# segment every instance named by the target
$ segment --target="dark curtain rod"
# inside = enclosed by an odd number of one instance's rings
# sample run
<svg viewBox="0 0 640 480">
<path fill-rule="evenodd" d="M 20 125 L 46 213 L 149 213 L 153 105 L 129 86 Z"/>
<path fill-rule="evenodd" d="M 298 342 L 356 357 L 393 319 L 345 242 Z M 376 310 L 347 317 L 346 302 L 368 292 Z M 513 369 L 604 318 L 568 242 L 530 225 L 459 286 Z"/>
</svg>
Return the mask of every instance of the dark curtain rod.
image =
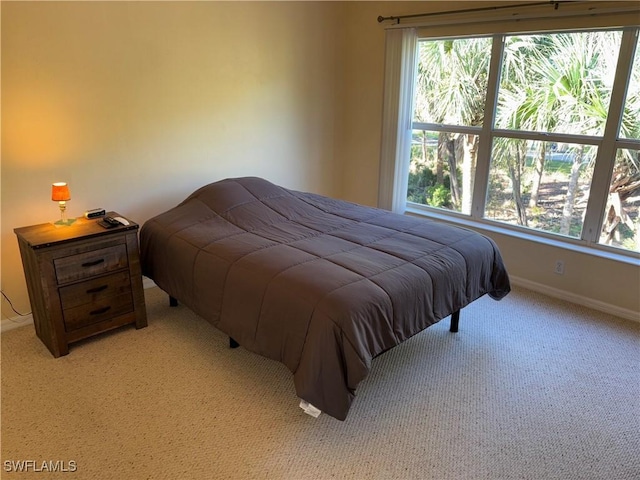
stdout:
<svg viewBox="0 0 640 480">
<path fill-rule="evenodd" d="M 420 14 L 415 14 L 396 16 L 387 16 L 389 17 L 378 16 L 377 20 L 380 23 L 387 20 L 395 20 L 399 24 L 402 19 L 425 17 L 430 17 L 455 14 L 502 10 L 507 9 L 517 8 L 546 5 L 554 5 L 554 9 L 558 9 L 560 3 L 573 3 L 569 0 L 560 1 L 556 0 L 542 2 L 528 3 L 495 6 L 491 7 L 484 7 L 468 9 L 426 13 Z"/>
</svg>

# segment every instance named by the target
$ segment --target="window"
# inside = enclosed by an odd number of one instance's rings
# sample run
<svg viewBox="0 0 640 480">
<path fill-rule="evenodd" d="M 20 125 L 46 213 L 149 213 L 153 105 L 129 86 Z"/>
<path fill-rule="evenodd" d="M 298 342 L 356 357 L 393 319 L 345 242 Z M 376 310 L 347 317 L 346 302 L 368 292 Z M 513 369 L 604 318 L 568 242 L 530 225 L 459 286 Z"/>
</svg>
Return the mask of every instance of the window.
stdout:
<svg viewBox="0 0 640 480">
<path fill-rule="evenodd" d="M 466 39 L 450 39 L 419 42 L 414 109 L 412 157 L 409 175 L 408 200 L 415 202 L 470 214 L 472 191 L 480 129 L 484 117 L 492 39 L 488 38 L 470 38 Z"/>
<path fill-rule="evenodd" d="M 413 209 L 462 216 L 474 221 L 499 224 L 509 229 L 590 245 L 605 245 L 631 252 L 640 252 L 640 58 L 637 26 L 621 29 L 515 34 L 460 38 L 419 39 L 416 46 L 411 130 L 406 189 L 406 204 Z"/>
</svg>

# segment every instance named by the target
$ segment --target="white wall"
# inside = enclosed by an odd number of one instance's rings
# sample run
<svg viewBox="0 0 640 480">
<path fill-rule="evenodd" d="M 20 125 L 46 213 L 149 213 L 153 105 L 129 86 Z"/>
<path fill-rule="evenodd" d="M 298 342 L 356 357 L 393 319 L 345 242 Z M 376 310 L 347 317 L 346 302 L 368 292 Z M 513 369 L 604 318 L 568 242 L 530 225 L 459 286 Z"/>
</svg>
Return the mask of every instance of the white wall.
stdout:
<svg viewBox="0 0 640 480">
<path fill-rule="evenodd" d="M 80 216 L 87 208 L 100 207 L 115 210 L 141 224 L 149 217 L 175 205 L 199 186 L 224 178 L 248 175 L 261 176 L 288 187 L 339 196 L 340 184 L 334 154 L 337 14 L 339 6 L 329 3 L 285 2 L 1 2 L 2 67 L 2 288 L 21 312 L 30 310 L 14 228 L 53 221 L 59 216 L 58 205 L 50 200 L 52 181 L 68 181 L 73 199 L 68 204 L 69 216 Z M 14 315 L 3 300 L 2 316 Z"/>
</svg>

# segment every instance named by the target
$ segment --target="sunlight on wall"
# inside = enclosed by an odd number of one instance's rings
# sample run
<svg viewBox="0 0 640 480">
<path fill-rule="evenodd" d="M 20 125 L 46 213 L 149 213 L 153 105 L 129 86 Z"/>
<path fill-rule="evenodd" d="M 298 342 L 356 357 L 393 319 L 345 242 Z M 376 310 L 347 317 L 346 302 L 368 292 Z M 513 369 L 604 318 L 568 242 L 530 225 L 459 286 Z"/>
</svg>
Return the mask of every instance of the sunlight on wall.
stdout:
<svg viewBox="0 0 640 480">
<path fill-rule="evenodd" d="M 3 125 L 3 157 L 20 159 L 21 168 L 31 170 L 56 165 L 60 160 L 74 158 L 78 148 L 79 133 L 77 124 L 78 120 L 73 117 L 63 95 L 59 92 L 33 88 L 26 84 L 22 84 L 17 91 L 3 92 L 3 99 L 4 103 L 3 114 L 4 118 L 11 118 L 11 122 Z"/>
<path fill-rule="evenodd" d="M 139 223 L 175 205 L 200 186 L 228 177 L 260 176 L 291 188 L 329 194 L 335 193 L 334 127 L 335 41 L 338 31 L 337 15 L 339 7 L 327 2 L 2 2 L 2 242 L 1 256 L 2 287 L 21 311 L 30 309 L 14 228 L 54 221 L 60 217 L 57 204 L 51 201 L 51 182 L 68 181 L 72 198 L 67 208 L 68 217 L 79 216 L 89 208 L 111 209 Z M 4 301 L 1 313 L 12 315 Z"/>
</svg>

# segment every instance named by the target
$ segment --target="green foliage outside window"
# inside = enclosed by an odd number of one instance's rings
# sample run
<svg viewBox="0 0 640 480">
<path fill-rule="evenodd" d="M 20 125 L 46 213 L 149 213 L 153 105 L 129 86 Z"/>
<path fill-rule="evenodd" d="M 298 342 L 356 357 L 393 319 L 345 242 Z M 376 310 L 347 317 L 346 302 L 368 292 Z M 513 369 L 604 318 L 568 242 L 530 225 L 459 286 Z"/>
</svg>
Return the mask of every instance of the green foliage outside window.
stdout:
<svg viewBox="0 0 640 480">
<path fill-rule="evenodd" d="M 513 132 L 510 136 L 492 133 L 489 164 L 490 175 L 484 214 L 485 218 L 576 238 L 581 237 L 598 150 L 597 143 L 579 143 L 580 136 L 601 139 L 605 129 L 623 31 L 613 31 L 593 31 L 505 36 L 496 107 L 492 114 L 492 130 Z M 470 214 L 477 161 L 488 161 L 477 157 L 481 135 L 461 132 L 478 131 L 485 119 L 492 39 L 485 37 L 419 41 L 413 136 L 407 199 L 412 202 Z M 600 242 L 640 251 L 640 149 L 618 148 Z M 618 136 L 623 139 L 640 140 L 640 45 L 636 52 Z M 517 132 L 534 132 L 557 137 L 552 142 L 520 135 Z"/>
</svg>

